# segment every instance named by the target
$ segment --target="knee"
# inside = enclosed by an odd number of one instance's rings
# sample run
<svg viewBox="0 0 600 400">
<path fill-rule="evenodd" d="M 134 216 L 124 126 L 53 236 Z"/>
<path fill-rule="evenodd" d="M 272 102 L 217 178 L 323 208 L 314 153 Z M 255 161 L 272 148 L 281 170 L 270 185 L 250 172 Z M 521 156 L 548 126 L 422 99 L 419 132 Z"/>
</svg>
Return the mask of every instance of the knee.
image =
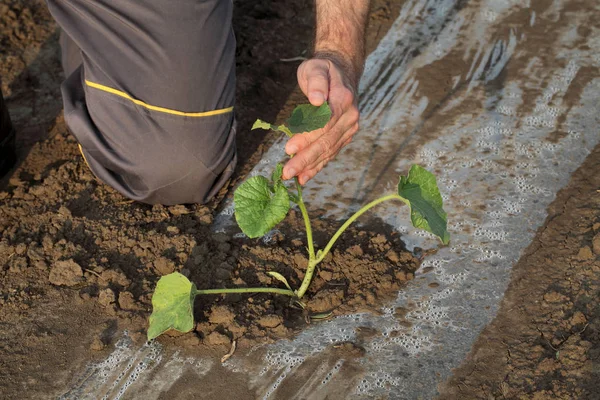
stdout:
<svg viewBox="0 0 600 400">
<path fill-rule="evenodd" d="M 216 163 L 198 153 L 181 149 L 160 147 L 156 152 L 147 151 L 144 156 L 137 158 L 130 171 L 123 173 L 123 181 L 128 184 L 128 196 L 142 202 L 153 204 L 161 204 L 168 205 L 190 203 L 206 203 L 222 185 L 223 175 L 231 174 L 235 160 L 234 152 L 227 151 L 218 158 Z"/>
</svg>

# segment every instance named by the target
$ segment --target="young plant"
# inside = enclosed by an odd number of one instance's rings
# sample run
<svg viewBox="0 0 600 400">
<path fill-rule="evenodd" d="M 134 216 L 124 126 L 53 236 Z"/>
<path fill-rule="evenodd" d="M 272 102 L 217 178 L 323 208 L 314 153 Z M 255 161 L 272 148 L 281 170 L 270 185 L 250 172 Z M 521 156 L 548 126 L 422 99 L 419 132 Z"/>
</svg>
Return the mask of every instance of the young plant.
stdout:
<svg viewBox="0 0 600 400">
<path fill-rule="evenodd" d="M 313 240 L 311 224 L 303 199 L 301 186 L 296 177 L 295 182 L 296 193 L 291 192 L 282 179 L 283 164 L 278 164 L 269 179 L 263 176 L 255 176 L 246 180 L 234 193 L 235 217 L 240 228 L 249 238 L 256 238 L 265 235 L 287 216 L 291 203 L 296 203 L 302 214 L 305 226 L 308 249 L 308 267 L 299 289 L 293 290 L 284 276 L 274 271 L 266 272 L 272 277 L 282 283 L 287 288 L 229 288 L 200 290 L 184 276 L 178 273 L 174 273 L 161 277 L 152 298 L 153 311 L 148 330 L 148 340 L 153 339 L 171 328 L 186 333 L 194 328 L 193 309 L 195 296 L 203 294 L 250 293 L 271 293 L 289 296 L 302 306 L 301 301 L 309 287 L 316 267 L 327 255 L 343 232 L 358 218 L 370 209 L 383 202 L 398 200 L 408 205 L 413 226 L 430 232 L 437 236 L 443 244 L 448 244 L 447 219 L 442 200 L 434 175 L 418 165 L 413 165 L 406 176 L 400 176 L 397 191 L 374 200 L 364 206 L 342 224 L 323 249 L 316 250 Z M 330 106 L 326 103 L 318 108 L 309 104 L 298 106 L 284 125 L 275 126 L 260 120 L 255 121 L 252 129 L 270 129 L 283 132 L 290 137 L 294 135 L 323 128 L 331 118 Z"/>
</svg>

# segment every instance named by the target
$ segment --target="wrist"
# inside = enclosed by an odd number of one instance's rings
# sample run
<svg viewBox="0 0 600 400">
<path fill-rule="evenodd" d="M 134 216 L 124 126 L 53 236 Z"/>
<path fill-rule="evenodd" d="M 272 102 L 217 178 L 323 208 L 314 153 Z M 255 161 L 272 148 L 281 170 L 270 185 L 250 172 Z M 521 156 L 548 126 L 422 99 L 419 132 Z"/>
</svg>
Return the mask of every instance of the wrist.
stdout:
<svg viewBox="0 0 600 400">
<path fill-rule="evenodd" d="M 314 53 L 312 58 L 317 59 L 325 60 L 330 62 L 341 71 L 344 80 L 344 84 L 356 94 L 360 77 L 362 73 L 363 64 L 362 60 L 358 61 L 349 56 L 343 52 L 336 50 L 332 50 L 325 48 L 317 48 Z"/>
</svg>

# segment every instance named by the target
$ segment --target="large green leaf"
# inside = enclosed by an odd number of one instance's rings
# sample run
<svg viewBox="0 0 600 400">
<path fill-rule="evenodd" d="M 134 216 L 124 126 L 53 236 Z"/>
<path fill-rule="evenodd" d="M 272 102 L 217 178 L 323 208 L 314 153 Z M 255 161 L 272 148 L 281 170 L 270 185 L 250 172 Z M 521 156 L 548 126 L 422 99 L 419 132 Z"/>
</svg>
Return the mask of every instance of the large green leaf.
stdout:
<svg viewBox="0 0 600 400">
<path fill-rule="evenodd" d="M 441 195 L 437 185 L 435 176 L 431 173 L 418 165 L 413 165 L 410 170 L 407 176 L 401 176 L 398 186 L 398 194 L 405 203 L 409 205 L 411 212 L 411 220 L 414 227 L 420 228 L 432 233 L 439 237 L 444 245 L 449 243 L 450 236 L 447 230 L 447 217 L 446 213 L 443 209 L 443 203 Z"/>
<path fill-rule="evenodd" d="M 290 131 L 295 134 L 299 133 L 310 132 L 324 127 L 329 121 L 331 117 L 331 109 L 326 101 L 324 104 L 318 107 L 308 104 L 304 104 L 296 107 L 293 111 L 291 117 L 285 122 Z"/>
<path fill-rule="evenodd" d="M 149 340 L 153 339 L 170 329 L 174 329 L 181 332 L 188 332 L 192 330 L 194 326 L 193 311 L 193 304 L 196 292 L 196 286 L 180 273 L 175 272 L 160 278 L 152 298 L 153 311 L 149 321 L 149 326 L 147 336 Z"/>
<path fill-rule="evenodd" d="M 250 238 L 254 238 L 263 236 L 283 220 L 289 211 L 290 201 L 287 189 L 280 181 L 273 186 L 264 176 L 255 176 L 245 181 L 234 193 L 235 215 L 237 223 L 244 233 Z"/>
</svg>

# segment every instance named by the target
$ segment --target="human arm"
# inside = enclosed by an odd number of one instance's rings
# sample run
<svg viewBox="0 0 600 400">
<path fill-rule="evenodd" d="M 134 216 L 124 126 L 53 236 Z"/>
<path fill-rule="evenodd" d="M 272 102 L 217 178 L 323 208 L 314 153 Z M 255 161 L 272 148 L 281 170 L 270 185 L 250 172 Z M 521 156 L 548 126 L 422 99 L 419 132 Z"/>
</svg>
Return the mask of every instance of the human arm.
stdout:
<svg viewBox="0 0 600 400">
<path fill-rule="evenodd" d="M 325 128 L 295 136 L 289 140 L 286 146 L 286 153 L 295 155 L 285 166 L 283 176 L 286 180 L 297 176 L 301 185 L 311 179 L 351 141 L 358 128 L 359 112 L 357 102 L 357 90 L 365 59 L 365 32 L 370 0 L 316 0 L 316 35 L 314 56 L 299 66 L 297 75 L 300 88 L 308 98 L 311 105 L 320 106 L 327 100 L 332 111 L 332 118 Z"/>
</svg>

